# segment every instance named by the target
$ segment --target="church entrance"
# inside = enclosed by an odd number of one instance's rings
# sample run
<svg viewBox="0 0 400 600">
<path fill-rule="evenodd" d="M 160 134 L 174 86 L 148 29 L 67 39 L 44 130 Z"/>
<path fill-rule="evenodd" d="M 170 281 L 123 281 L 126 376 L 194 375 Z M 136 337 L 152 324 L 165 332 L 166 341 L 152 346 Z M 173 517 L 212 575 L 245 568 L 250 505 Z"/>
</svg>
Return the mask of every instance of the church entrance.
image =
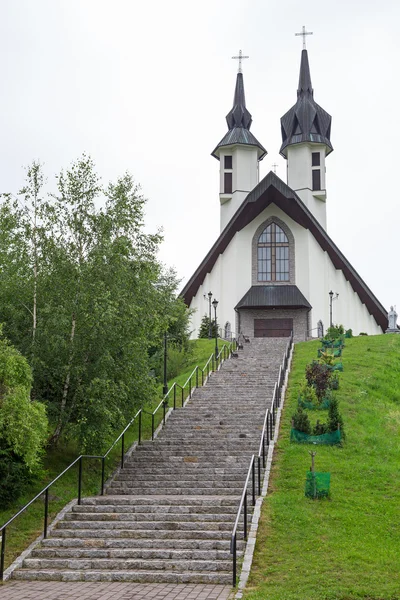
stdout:
<svg viewBox="0 0 400 600">
<path fill-rule="evenodd" d="M 254 319 L 254 337 L 289 337 L 291 332 L 293 329 L 293 318 L 287 318 L 285 319 Z"/>
</svg>

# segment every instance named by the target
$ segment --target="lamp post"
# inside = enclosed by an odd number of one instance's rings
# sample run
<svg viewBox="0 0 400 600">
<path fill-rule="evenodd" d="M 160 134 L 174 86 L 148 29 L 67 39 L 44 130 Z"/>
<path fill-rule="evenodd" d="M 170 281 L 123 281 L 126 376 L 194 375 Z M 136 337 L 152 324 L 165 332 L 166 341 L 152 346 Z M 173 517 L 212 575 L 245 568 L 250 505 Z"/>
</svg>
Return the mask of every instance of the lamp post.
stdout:
<svg viewBox="0 0 400 600">
<path fill-rule="evenodd" d="M 335 300 L 338 298 L 339 294 L 337 292 L 334 298 L 334 293 L 332 290 L 329 292 L 330 300 L 330 327 L 333 327 L 332 308 L 333 300 Z"/>
<path fill-rule="evenodd" d="M 211 312 L 211 305 L 212 293 L 211 290 L 208 294 L 209 308 L 209 328 L 208 339 L 211 339 L 212 337 L 212 331 Z"/>
<path fill-rule="evenodd" d="M 217 317 L 217 310 L 218 302 L 215 298 L 212 303 L 213 307 L 214 307 L 215 321 L 215 359 L 217 363 L 218 349 L 218 336 Z"/>
</svg>

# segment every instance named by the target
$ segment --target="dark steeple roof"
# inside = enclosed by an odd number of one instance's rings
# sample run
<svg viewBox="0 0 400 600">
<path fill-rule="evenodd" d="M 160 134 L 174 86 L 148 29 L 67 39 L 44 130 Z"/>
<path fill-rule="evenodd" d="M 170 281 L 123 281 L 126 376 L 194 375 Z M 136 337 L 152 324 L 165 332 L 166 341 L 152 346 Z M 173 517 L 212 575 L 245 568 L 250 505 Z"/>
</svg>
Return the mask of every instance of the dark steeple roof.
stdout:
<svg viewBox="0 0 400 600">
<path fill-rule="evenodd" d="M 252 117 L 246 106 L 245 97 L 243 76 L 242 72 L 238 72 L 237 77 L 233 104 L 232 108 L 226 117 L 227 124 L 229 130 L 211 154 L 219 160 L 217 151 L 220 147 L 238 144 L 256 146 L 259 150 L 258 152 L 260 161 L 267 153 L 267 152 L 250 131 L 250 127 L 252 122 Z"/>
<path fill-rule="evenodd" d="M 287 154 L 286 148 L 288 145 L 307 142 L 321 143 L 327 145 L 327 155 L 333 150 L 330 140 L 331 120 L 331 116 L 316 103 L 313 97 L 313 92 L 307 50 L 303 48 L 301 59 L 299 82 L 297 93 L 298 98 L 296 103 L 281 119 L 282 143 L 280 154 L 286 158 Z"/>
</svg>

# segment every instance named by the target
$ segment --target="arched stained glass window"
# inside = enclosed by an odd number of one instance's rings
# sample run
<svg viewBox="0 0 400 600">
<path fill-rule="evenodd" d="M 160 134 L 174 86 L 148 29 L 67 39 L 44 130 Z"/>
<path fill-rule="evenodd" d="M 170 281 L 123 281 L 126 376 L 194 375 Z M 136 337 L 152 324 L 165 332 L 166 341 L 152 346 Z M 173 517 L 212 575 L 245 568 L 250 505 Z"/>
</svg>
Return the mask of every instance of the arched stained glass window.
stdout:
<svg viewBox="0 0 400 600">
<path fill-rule="evenodd" d="M 261 234 L 258 240 L 257 250 L 258 268 L 258 281 L 289 281 L 289 242 L 287 237 L 283 230 L 275 223 L 270 223 Z"/>
</svg>

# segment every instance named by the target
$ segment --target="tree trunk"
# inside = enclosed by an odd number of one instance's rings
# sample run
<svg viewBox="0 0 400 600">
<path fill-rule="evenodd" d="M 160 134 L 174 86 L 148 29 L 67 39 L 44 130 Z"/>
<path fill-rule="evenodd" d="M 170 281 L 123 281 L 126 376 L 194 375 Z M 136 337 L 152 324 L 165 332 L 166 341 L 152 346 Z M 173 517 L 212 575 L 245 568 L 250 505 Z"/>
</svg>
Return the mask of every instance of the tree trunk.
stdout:
<svg viewBox="0 0 400 600">
<path fill-rule="evenodd" d="M 65 377 L 62 396 L 58 421 L 56 428 L 49 442 L 53 445 L 57 445 L 63 428 L 65 424 L 65 420 L 64 417 L 66 410 L 67 399 L 70 385 L 71 372 L 74 350 L 74 341 L 76 325 L 76 317 L 75 312 L 72 316 L 72 320 L 70 338 L 70 349 L 66 375 Z"/>
</svg>

